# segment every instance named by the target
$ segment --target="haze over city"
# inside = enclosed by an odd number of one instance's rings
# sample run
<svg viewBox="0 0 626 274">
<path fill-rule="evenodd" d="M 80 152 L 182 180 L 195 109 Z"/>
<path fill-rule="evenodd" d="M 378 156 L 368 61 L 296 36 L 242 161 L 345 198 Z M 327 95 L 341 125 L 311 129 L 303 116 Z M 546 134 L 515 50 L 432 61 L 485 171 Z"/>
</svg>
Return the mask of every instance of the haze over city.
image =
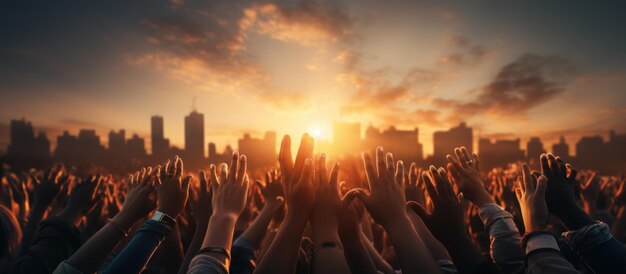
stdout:
<svg viewBox="0 0 626 274">
<path fill-rule="evenodd" d="M 396 1 L 386 3 L 375 1 L 256 1 L 148 1 L 92 3 L 73 1 L 42 2 L 36 4 L 15 2 L 0 10 L 2 41 L 0 50 L 0 150 L 7 150 L 10 120 L 23 117 L 48 134 L 54 148 L 57 136 L 65 129 L 76 135 L 81 128 L 95 129 L 106 144 L 108 131 L 122 129 L 146 138 L 149 147 L 149 117 L 156 114 L 165 117 L 165 135 L 178 147 L 184 147 L 183 117 L 194 108 L 205 114 L 206 139 L 215 142 L 220 150 L 247 132 L 259 137 L 267 130 L 296 135 L 309 131 L 320 140 L 332 141 L 334 122 L 360 122 L 363 132 L 368 124 L 382 129 L 391 126 L 408 130 L 418 127 L 426 156 L 433 153 L 432 133 L 465 122 L 475 129 L 475 137 L 528 139 L 535 135 L 551 146 L 562 134 L 572 144 L 583 135 L 601 135 L 606 139 L 611 128 L 622 134 L 626 124 L 626 69 L 624 3 L 567 2 L 506 3 L 491 1 L 470 4 L 447 1 Z"/>
</svg>

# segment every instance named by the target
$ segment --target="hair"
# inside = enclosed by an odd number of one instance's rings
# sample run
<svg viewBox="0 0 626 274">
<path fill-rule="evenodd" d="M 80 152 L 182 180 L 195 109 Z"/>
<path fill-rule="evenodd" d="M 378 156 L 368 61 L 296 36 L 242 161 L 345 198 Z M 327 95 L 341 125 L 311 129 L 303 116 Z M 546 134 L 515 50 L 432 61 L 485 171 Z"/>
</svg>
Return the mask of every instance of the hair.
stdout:
<svg viewBox="0 0 626 274">
<path fill-rule="evenodd" d="M 17 219 L 13 212 L 6 207 L 0 204 L 0 258 L 4 259 L 9 257 L 13 255 L 18 248 L 20 244 L 22 237 L 22 231 Z"/>
</svg>

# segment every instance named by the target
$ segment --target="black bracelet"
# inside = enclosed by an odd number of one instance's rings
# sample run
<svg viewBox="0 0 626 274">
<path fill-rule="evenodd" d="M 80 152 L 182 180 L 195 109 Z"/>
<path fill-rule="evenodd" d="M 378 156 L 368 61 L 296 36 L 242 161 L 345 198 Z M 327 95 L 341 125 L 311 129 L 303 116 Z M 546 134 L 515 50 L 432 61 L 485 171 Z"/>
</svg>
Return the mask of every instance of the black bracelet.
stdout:
<svg viewBox="0 0 626 274">
<path fill-rule="evenodd" d="M 204 253 L 218 253 L 223 255 L 229 260 L 231 260 L 231 256 L 230 252 L 226 249 L 221 247 L 206 247 L 198 251 L 197 255 Z"/>
<path fill-rule="evenodd" d="M 549 231 L 537 230 L 539 231 L 534 231 L 527 233 L 522 237 L 521 242 L 521 247 L 523 252 L 525 253 L 526 251 L 527 243 L 529 239 L 535 236 L 540 235 L 550 235 L 554 237 L 556 241 L 557 238 L 555 234 Z"/>
</svg>

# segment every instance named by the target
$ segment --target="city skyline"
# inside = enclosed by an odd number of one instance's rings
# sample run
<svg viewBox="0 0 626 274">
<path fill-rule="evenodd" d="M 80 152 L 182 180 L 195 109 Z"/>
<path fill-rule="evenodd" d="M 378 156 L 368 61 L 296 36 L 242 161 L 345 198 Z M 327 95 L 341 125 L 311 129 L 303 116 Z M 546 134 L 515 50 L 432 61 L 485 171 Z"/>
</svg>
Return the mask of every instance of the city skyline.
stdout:
<svg viewBox="0 0 626 274">
<path fill-rule="evenodd" d="M 117 1 L 102 3 L 68 3 L 72 8 L 48 1 L 12 2 L 0 11 L 2 40 L 0 57 L 0 148 L 8 145 L 9 119 L 23 117 L 34 122 L 50 136 L 56 136 L 66 129 L 75 134 L 81 128 L 93 128 L 101 135 L 122 128 L 145 138 L 151 133 L 145 118 L 155 114 L 166 117 L 164 131 L 172 145 L 184 146 L 184 124 L 180 123 L 193 107 L 205 115 L 206 133 L 221 149 L 246 132 L 259 135 L 268 130 L 296 136 L 304 132 L 320 132 L 318 138 L 332 139 L 332 125 L 337 122 L 408 129 L 418 126 L 425 154 L 433 154 L 432 134 L 464 122 L 473 127 L 475 135 L 492 138 L 519 137 L 525 141 L 536 135 L 549 144 L 556 143 L 563 134 L 571 144 L 581 137 L 599 134 L 607 139 L 609 130 L 626 131 L 626 72 L 624 2 L 613 1 L 600 4 L 583 1 L 504 2 L 490 1 L 475 3 L 452 1 L 265 1 L 198 1 L 140 0 L 132 3 Z"/>
<path fill-rule="evenodd" d="M 52 148 L 48 137 L 42 132 L 37 132 L 31 122 L 23 120 L 11 120 L 11 143 L 8 148 L 6 159 L 9 164 L 26 167 L 30 164 L 42 167 L 54 161 L 64 162 L 85 166 L 102 166 L 122 170 L 131 166 L 159 163 L 176 155 L 182 156 L 193 169 L 211 163 L 228 162 L 230 153 L 235 150 L 248 155 L 250 167 L 258 168 L 276 165 L 276 148 L 280 139 L 275 131 L 266 131 L 263 138 L 254 137 L 249 133 L 245 133 L 237 142 L 237 148 L 229 145 L 220 151 L 210 137 L 205 143 L 204 124 L 204 114 L 194 110 L 185 117 L 185 145 L 181 147 L 171 146 L 167 137 L 163 130 L 165 118 L 157 115 L 150 117 L 151 136 L 147 139 L 134 134 L 128 139 L 124 129 L 110 131 L 106 141 L 101 141 L 101 137 L 94 129 L 81 129 L 76 136 L 66 131 L 55 137 L 58 144 L 56 148 Z M 474 129 L 462 121 L 456 126 L 446 130 L 433 132 L 433 142 L 435 146 L 435 153 L 431 155 L 424 154 L 418 126 L 408 130 L 398 129 L 392 126 L 385 129 L 380 129 L 370 125 L 362 132 L 361 123 L 333 123 L 333 141 L 317 140 L 316 151 L 326 153 L 331 157 L 353 156 L 380 146 L 393 153 L 396 159 L 421 164 L 433 164 L 440 165 L 446 162 L 445 155 L 452 153 L 455 147 L 465 146 L 469 151 L 478 153 L 482 159 L 482 165 L 486 169 L 526 160 L 532 160 L 542 153 L 551 152 L 577 164 L 602 170 L 618 170 L 626 164 L 626 160 L 620 152 L 626 149 L 626 134 L 618 134 L 612 129 L 606 142 L 601 136 L 585 136 L 570 146 L 562 135 L 558 143 L 546 144 L 538 137 L 534 137 L 525 142 L 518 138 L 486 138 L 474 135 Z M 292 146 L 297 147 L 298 142 L 293 142 Z M 146 144 L 146 140 L 151 140 L 151 144 Z"/>
</svg>

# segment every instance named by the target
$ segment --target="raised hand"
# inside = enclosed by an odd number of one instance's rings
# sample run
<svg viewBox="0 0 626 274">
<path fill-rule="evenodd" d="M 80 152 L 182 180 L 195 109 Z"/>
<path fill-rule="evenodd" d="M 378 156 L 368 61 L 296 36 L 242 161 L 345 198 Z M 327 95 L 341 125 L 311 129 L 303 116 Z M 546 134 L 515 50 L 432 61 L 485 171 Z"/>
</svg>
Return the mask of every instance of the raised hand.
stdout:
<svg viewBox="0 0 626 274">
<path fill-rule="evenodd" d="M 447 167 L 459 189 L 463 193 L 464 198 L 480 207 L 488 203 L 493 203 L 494 201 L 485 188 L 479 172 L 479 160 L 476 154 L 470 156 L 469 153 L 465 147 L 455 148 L 455 156 L 447 155 L 446 157 L 449 162 Z"/>
<path fill-rule="evenodd" d="M 418 273 L 422 272 L 433 273 L 438 273 L 439 269 L 428 249 L 414 228 L 406 212 L 406 200 L 403 185 L 404 167 L 401 160 L 395 166 L 391 152 L 385 155 L 382 147 L 377 147 L 376 153 L 377 168 L 374 168 L 371 157 L 368 153 L 364 154 L 363 160 L 370 188 L 370 195 L 358 190 L 357 198 L 365 205 L 373 219 L 386 230 L 392 243 L 403 273 Z"/>
<path fill-rule="evenodd" d="M 316 196 L 316 201 L 311 218 L 311 225 L 315 236 L 315 235 L 320 236 L 320 234 L 329 234 L 327 232 L 336 236 L 336 229 L 337 225 L 336 221 L 337 217 L 337 212 L 341 202 L 338 193 L 338 181 L 339 164 L 335 163 L 331 170 L 330 175 L 328 175 L 326 167 L 326 157 L 323 153 L 318 159 L 315 166 L 315 176 L 314 176 Z M 321 243 L 319 239 L 313 239 L 317 242 Z M 325 232 L 325 230 L 330 230 Z"/>
<path fill-rule="evenodd" d="M 414 161 L 410 166 L 409 171 L 405 172 L 404 185 L 406 200 L 409 201 L 413 201 L 418 203 L 424 205 L 426 204 L 425 191 L 423 180 L 421 178 L 421 172 Z"/>
<path fill-rule="evenodd" d="M 138 220 L 147 215 L 156 208 L 156 201 L 150 196 L 154 191 L 157 178 L 160 172 L 159 170 L 148 167 L 147 169 L 143 168 L 140 172 L 138 172 L 133 176 L 131 174 L 127 180 L 127 193 L 120 212 L 116 216 L 116 218 L 120 218 L 120 225 L 124 228 L 129 228 Z"/>
<path fill-rule="evenodd" d="M 538 178 L 530 172 L 528 165 L 524 164 L 522 166 L 522 177 L 519 181 L 518 186 L 515 190 L 516 195 L 519 202 L 524 223 L 526 233 L 543 230 L 545 229 L 548 218 L 548 210 L 545 198 L 547 188 L 548 178 L 542 175 Z"/>
<path fill-rule="evenodd" d="M 43 177 L 40 182 L 35 176 L 32 176 L 35 185 L 34 192 L 34 206 L 48 207 L 59 193 L 61 189 L 62 185 L 66 184 L 70 175 L 64 174 L 64 167 L 59 165 L 49 169 L 46 173 L 44 173 Z"/>
<path fill-rule="evenodd" d="M 415 210 L 435 237 L 446 246 L 452 245 L 460 238 L 468 237 L 465 227 L 464 215 L 463 210 L 454 191 L 449 181 L 446 171 L 442 168 L 437 169 L 432 165 L 428 172 L 423 172 L 422 176 L 426 186 L 426 189 L 433 202 L 433 210 L 432 214 L 428 214 L 421 205 L 413 202 L 408 203 L 410 207 Z"/>
<path fill-rule="evenodd" d="M 68 220 L 75 224 L 79 221 L 81 217 L 88 214 L 104 198 L 103 194 L 98 192 L 102 183 L 104 178 L 100 175 L 92 175 L 76 184 L 72 190 L 67 202 L 65 209 L 61 212 L 59 216 Z"/>
<path fill-rule="evenodd" d="M 192 207 L 193 211 L 193 217 L 197 225 L 198 224 L 203 223 L 206 225 L 213 211 L 212 202 L 213 193 L 211 187 L 211 182 L 207 176 L 204 170 L 199 171 L 200 182 L 199 189 L 197 193 L 197 197 L 195 202 Z"/>
<path fill-rule="evenodd" d="M 313 138 L 306 134 L 304 134 L 301 140 L 300 146 L 296 157 L 295 164 L 292 157 L 291 148 L 291 139 L 287 134 L 283 139 L 279 156 L 279 160 L 281 171 L 281 177 L 285 190 L 285 196 L 287 207 L 287 216 L 298 216 L 307 220 L 315 204 L 315 193 L 312 179 L 313 165 L 312 158 L 314 143 Z"/>
<path fill-rule="evenodd" d="M 246 204 L 247 193 L 249 186 L 249 180 L 246 173 L 247 165 L 246 155 L 239 156 L 239 152 L 234 152 L 231 161 L 230 170 L 227 164 L 220 164 L 219 177 L 215 165 L 210 165 L 211 187 L 213 192 L 212 205 L 214 215 L 229 216 L 236 219 L 242 212 Z"/>
<path fill-rule="evenodd" d="M 615 204 L 618 206 L 622 206 L 626 205 L 626 179 L 622 176 L 620 179 L 619 185 L 617 190 L 615 194 Z"/>
<path fill-rule="evenodd" d="M 406 200 L 404 190 L 402 185 L 404 170 L 404 166 L 402 162 L 394 163 L 393 155 L 390 152 L 385 155 L 382 147 L 376 148 L 376 158 L 377 168 L 375 168 L 369 153 L 364 154 L 363 159 L 370 188 L 370 194 L 368 195 L 362 191 L 359 192 L 358 197 L 366 207 L 376 222 L 380 224 L 384 227 L 397 220 L 402 220 L 408 218 L 406 214 Z"/>
<path fill-rule="evenodd" d="M 577 205 L 573 187 L 576 180 L 577 172 L 572 166 L 563 162 L 563 160 L 551 154 L 543 154 L 540 156 L 541 172 L 548 180 L 548 186 L 546 192 L 546 201 L 549 212 L 561 220 L 570 230 L 577 229 L 583 226 L 594 223 L 592 219 Z"/>
<path fill-rule="evenodd" d="M 164 213 L 173 218 L 175 218 L 182 210 L 184 208 L 188 198 L 189 192 L 189 187 L 192 177 L 187 175 L 184 179 L 182 179 L 183 171 L 183 162 L 177 155 L 173 163 L 168 160 L 164 168 L 160 170 L 160 174 L 157 178 L 157 188 L 158 203 L 157 210 Z"/>
</svg>

